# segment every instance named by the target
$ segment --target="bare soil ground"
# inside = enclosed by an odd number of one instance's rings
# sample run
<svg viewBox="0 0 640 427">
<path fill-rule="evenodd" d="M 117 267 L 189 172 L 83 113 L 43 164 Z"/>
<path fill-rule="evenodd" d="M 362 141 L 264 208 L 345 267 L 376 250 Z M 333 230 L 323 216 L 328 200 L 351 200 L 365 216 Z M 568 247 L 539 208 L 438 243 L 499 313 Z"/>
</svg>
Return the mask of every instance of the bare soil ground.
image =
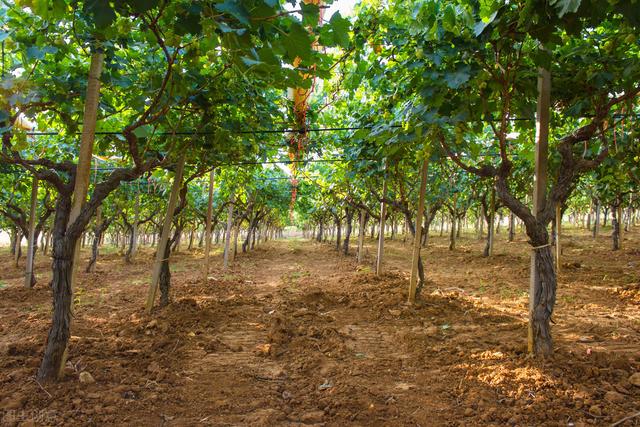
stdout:
<svg viewBox="0 0 640 427">
<path fill-rule="evenodd" d="M 367 264 L 358 267 L 353 258 L 337 255 L 332 246 L 296 240 L 271 241 L 238 258 L 228 273 L 216 266 L 205 284 L 200 277 L 201 252 L 181 252 L 172 257 L 173 303 L 146 316 L 143 309 L 153 252 L 144 249 L 133 264 L 126 264 L 115 252 L 101 257 L 95 274 L 79 273 L 69 361 L 62 383 L 39 385 L 33 378 L 40 360 L 50 321 L 49 259 L 40 255 L 38 262 L 39 283 L 33 291 L 22 288 L 22 267 L 15 268 L 5 248 L 0 255 L 0 425 L 108 425 L 155 426 L 225 425 L 334 426 L 593 425 L 608 425 L 640 410 L 640 236 L 637 230 L 625 235 L 622 251 L 612 252 L 606 234 L 595 241 L 579 230 L 570 230 L 565 240 L 553 329 L 557 351 L 552 361 L 531 360 L 526 354 L 526 326 L 529 250 L 522 237 L 510 244 L 499 233 L 493 258 L 481 257 L 482 242 L 470 237 L 460 240 L 456 251 L 448 251 L 446 238 L 432 236 L 424 254 L 429 280 L 417 305 L 405 305 L 411 247 L 400 240 L 386 242 L 385 274 L 377 278 L 371 271 L 375 242 L 367 242 Z M 80 372 L 90 372 L 96 383 L 80 383 Z M 623 426 L 640 425 L 640 417 L 624 422 Z"/>
</svg>

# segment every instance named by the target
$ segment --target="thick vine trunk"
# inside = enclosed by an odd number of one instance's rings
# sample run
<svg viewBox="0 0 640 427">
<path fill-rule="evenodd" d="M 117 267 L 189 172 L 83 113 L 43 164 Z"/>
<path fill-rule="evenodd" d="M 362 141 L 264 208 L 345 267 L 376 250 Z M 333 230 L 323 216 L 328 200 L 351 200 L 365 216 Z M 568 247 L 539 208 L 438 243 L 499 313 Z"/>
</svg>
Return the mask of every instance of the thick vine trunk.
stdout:
<svg viewBox="0 0 640 427">
<path fill-rule="evenodd" d="M 425 215 L 425 219 L 423 233 L 423 238 L 422 247 L 426 248 L 429 242 L 429 239 L 430 227 L 433 222 L 434 218 L 435 220 L 436 211 L 431 211 L 435 209 L 433 207 L 429 209 L 429 214 Z"/>
<path fill-rule="evenodd" d="M 456 244 L 457 231 L 456 229 L 457 225 L 457 221 L 454 215 L 452 214 L 451 228 L 450 233 L 450 238 L 449 249 L 450 251 L 455 250 Z"/>
<path fill-rule="evenodd" d="M 426 224 L 427 220 L 425 217 L 424 224 L 422 225 L 421 240 L 421 245 L 422 247 L 426 247 L 428 238 L 428 236 L 426 232 Z M 425 209 L 428 210 L 428 208 Z"/>
<path fill-rule="evenodd" d="M 490 237 L 488 236 L 485 242 L 485 245 L 483 251 L 483 257 L 489 257 L 490 255 L 490 247 L 491 243 L 490 241 Z"/>
<path fill-rule="evenodd" d="M 530 338 L 530 350 L 536 355 L 547 357 L 553 354 L 553 343 L 551 335 L 551 319 L 555 305 L 557 284 L 557 276 L 554 264 L 554 258 L 546 225 L 539 222 L 527 208 L 520 204 L 509 192 L 505 179 L 498 178 L 496 186 L 498 195 L 504 204 L 516 214 L 523 222 L 532 247 L 532 251 L 529 316 Z"/>
<path fill-rule="evenodd" d="M 250 220 L 245 238 L 241 246 L 242 252 L 242 253 L 246 253 L 248 249 L 253 248 L 252 240 L 253 236 L 253 231 L 256 225 L 255 222 L 255 218 Z"/>
<path fill-rule="evenodd" d="M 346 214 L 346 226 L 345 235 L 343 243 L 343 251 L 344 255 L 349 255 L 349 249 L 350 239 L 352 232 L 352 223 L 354 212 L 352 209 L 347 209 Z"/>
<path fill-rule="evenodd" d="M 600 206 L 599 202 L 597 202 L 595 208 L 595 216 L 593 230 L 593 238 L 597 238 L 599 234 L 600 224 Z"/>
<path fill-rule="evenodd" d="M 617 206 L 617 215 L 616 217 L 618 225 L 617 231 L 618 233 L 619 244 L 618 246 L 620 250 L 622 248 L 623 232 L 623 217 L 622 200 L 620 200 Z"/>
<path fill-rule="evenodd" d="M 483 251 L 483 257 L 490 257 L 491 241 L 493 231 L 491 214 L 489 208 L 486 206 L 484 206 L 486 204 L 483 200 L 483 208 L 482 210 L 483 216 L 482 226 L 486 221 L 488 232 L 485 241 L 485 245 Z"/>
<path fill-rule="evenodd" d="M 391 221 L 390 231 L 391 231 L 390 237 L 389 239 L 393 241 L 395 238 L 397 231 L 397 225 L 394 218 L 392 216 Z"/>
<path fill-rule="evenodd" d="M 417 267 L 418 271 L 418 282 L 416 286 L 415 297 L 416 298 L 419 296 L 421 291 L 424 286 L 425 280 L 425 275 L 423 262 L 421 258 L 421 253 L 418 257 Z M 411 236 L 415 239 L 416 230 L 410 212 L 404 212 L 407 222 L 407 226 L 409 229 Z"/>
<path fill-rule="evenodd" d="M 94 236 L 92 244 L 92 252 L 91 257 L 85 271 L 87 273 L 95 271 L 96 262 L 99 255 L 99 247 L 101 243 L 104 233 L 108 228 L 113 218 L 107 218 L 96 224 L 94 228 Z"/>
<path fill-rule="evenodd" d="M 187 250 L 189 251 L 193 248 L 194 234 L 194 230 L 192 229 L 190 229 L 189 234 L 189 241 Z"/>
<path fill-rule="evenodd" d="M 92 250 L 90 259 L 85 271 L 87 273 L 93 272 L 95 269 L 96 262 L 99 254 L 99 245 L 100 237 L 101 237 L 96 231 L 96 235 L 94 237 L 92 244 Z"/>
<path fill-rule="evenodd" d="M 508 240 L 509 242 L 513 242 L 515 237 L 515 216 L 512 211 L 509 214 L 509 231 Z"/>
<path fill-rule="evenodd" d="M 125 260 L 127 263 L 131 263 L 135 254 L 136 249 L 134 248 L 137 246 L 136 242 L 137 236 L 137 232 L 136 228 L 133 224 L 128 227 L 129 231 L 128 233 L 123 233 L 123 239 L 125 235 L 129 236 L 128 242 L 128 246 L 125 255 Z"/>
<path fill-rule="evenodd" d="M 158 285 L 160 290 L 160 306 L 164 307 L 168 305 L 170 301 L 170 293 L 171 275 L 169 263 L 170 252 L 170 244 L 167 244 L 165 247 L 164 257 L 161 263 L 160 270 Z"/>
<path fill-rule="evenodd" d="M 252 235 L 250 249 L 254 249 L 256 244 L 257 238 L 257 234 L 259 227 L 257 223 L 257 221 L 254 225 L 253 229 L 251 231 L 251 237 Z"/>
<path fill-rule="evenodd" d="M 551 335 L 551 317 L 553 313 L 556 297 L 557 280 L 553 257 L 552 248 L 548 243 L 548 236 L 546 240 L 532 240 L 534 245 L 533 256 L 535 259 L 535 268 L 533 268 L 531 273 L 534 279 L 533 286 L 532 306 L 530 308 L 530 319 L 533 336 L 534 348 L 534 354 L 545 356 L 550 356 L 553 352 L 553 341 Z M 546 235 L 546 228 L 541 227 L 544 231 Z"/>
<path fill-rule="evenodd" d="M 52 278 L 51 283 L 53 303 L 52 321 L 48 336 L 44 354 L 37 375 L 38 381 L 54 381 L 60 377 L 66 355 L 66 350 L 70 334 L 72 295 L 72 283 L 74 252 L 77 247 L 77 236 L 74 240 L 66 233 L 71 207 L 71 200 L 70 195 L 61 194 L 57 202 L 56 213 L 53 229 L 52 256 Z"/>
<path fill-rule="evenodd" d="M 246 253 L 248 249 L 251 236 L 251 224 L 250 224 L 242 244 L 241 247 L 241 249 L 242 253 Z"/>
<path fill-rule="evenodd" d="M 17 232 L 15 228 L 11 228 L 9 233 L 10 239 L 10 253 L 11 255 L 15 255 L 16 246 Z"/>
<path fill-rule="evenodd" d="M 617 214 L 617 207 L 612 206 L 611 210 L 612 218 L 612 250 L 615 251 L 620 249 L 620 220 Z"/>
<path fill-rule="evenodd" d="M 64 244 L 62 237 L 54 238 L 54 244 L 52 268 L 52 279 L 51 284 L 53 295 L 53 315 L 51 328 L 48 335 L 44 356 L 38 371 L 37 378 L 42 381 L 54 380 L 58 377 L 60 368 L 70 335 L 72 291 L 71 284 L 71 273 L 74 245 Z"/>
<path fill-rule="evenodd" d="M 17 268 L 19 265 L 19 261 L 21 257 L 22 253 L 21 245 L 22 237 L 22 233 L 19 229 L 16 234 L 16 237 L 14 243 L 14 249 L 13 253 L 14 255 L 15 267 Z"/>
<path fill-rule="evenodd" d="M 171 246 L 171 252 L 174 253 L 179 253 L 182 235 L 183 228 L 184 226 L 180 224 L 178 224 L 176 228 L 176 237 Z"/>
</svg>

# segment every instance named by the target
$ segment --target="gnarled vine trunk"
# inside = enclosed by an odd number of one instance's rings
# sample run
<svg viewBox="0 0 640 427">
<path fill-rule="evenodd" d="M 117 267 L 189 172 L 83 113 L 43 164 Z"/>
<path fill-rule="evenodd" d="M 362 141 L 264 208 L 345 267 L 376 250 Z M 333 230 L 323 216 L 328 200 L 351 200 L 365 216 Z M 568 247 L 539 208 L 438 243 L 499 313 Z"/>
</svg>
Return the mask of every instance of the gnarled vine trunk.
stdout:
<svg viewBox="0 0 640 427">
<path fill-rule="evenodd" d="M 350 238 L 352 233 L 352 223 L 354 212 L 352 209 L 346 209 L 346 226 L 345 235 L 343 243 L 343 251 L 344 255 L 348 255 L 349 251 Z"/>
<path fill-rule="evenodd" d="M 512 211 L 509 214 L 509 232 L 508 239 L 509 243 L 514 241 L 516 232 L 515 231 L 515 216 Z"/>
<path fill-rule="evenodd" d="M 549 357 L 553 352 L 553 343 L 551 335 L 551 319 L 555 305 L 557 284 L 557 277 L 554 262 L 552 247 L 548 242 L 548 234 L 545 226 L 538 226 L 538 235 L 543 238 L 532 238 L 533 250 L 532 256 L 534 260 L 531 273 L 533 278 L 533 283 L 532 290 L 533 294 L 532 303 L 530 307 L 530 326 L 532 330 L 534 341 L 534 353 Z"/>
<path fill-rule="evenodd" d="M 104 233 L 110 225 L 112 218 L 107 218 L 102 220 L 102 222 L 98 224 L 94 227 L 94 236 L 92 244 L 92 252 L 91 257 L 85 271 L 87 273 L 94 271 L 97 260 L 99 253 L 99 247 Z"/>
<path fill-rule="evenodd" d="M 160 296 L 160 306 L 164 307 L 168 305 L 170 301 L 170 295 L 171 275 L 169 263 L 169 259 L 171 251 L 171 244 L 166 244 L 165 249 L 164 256 L 161 265 L 158 285 L 161 293 Z M 175 235 L 174 239 L 178 237 Z"/>
<path fill-rule="evenodd" d="M 52 280 L 51 284 L 53 293 L 53 316 L 51 328 L 48 335 L 44 356 L 37 374 L 38 380 L 51 380 L 58 377 L 58 371 L 65 352 L 70 335 L 72 293 L 71 284 L 71 274 L 74 246 L 58 241 L 54 243 L 52 270 Z"/>
<path fill-rule="evenodd" d="M 53 308 L 52 323 L 48 336 L 43 359 L 38 371 L 37 378 L 42 381 L 49 381 L 58 378 L 70 335 L 72 292 L 72 271 L 75 249 L 78 236 L 69 236 L 66 230 L 71 207 L 70 195 L 61 194 L 59 198 L 53 230 L 52 257 L 52 278 L 51 283 L 53 302 Z"/>
<path fill-rule="evenodd" d="M 531 280 L 530 292 L 529 323 L 534 354 L 547 357 L 553 354 L 553 343 L 551 335 L 551 319 L 555 306 L 557 283 L 557 275 L 554 263 L 554 258 L 546 224 L 541 222 L 529 211 L 527 207 L 519 203 L 509 192 L 505 179 L 500 176 L 496 182 L 497 194 L 505 205 L 515 213 L 524 223 L 526 232 L 532 247 Z"/>
<path fill-rule="evenodd" d="M 452 214 L 451 218 L 452 218 L 451 224 L 450 237 L 449 249 L 450 251 L 455 250 L 456 245 L 457 231 L 456 226 L 457 228 L 457 221 L 456 216 Z"/>
<path fill-rule="evenodd" d="M 324 228 L 323 222 L 320 222 L 319 225 L 318 232 L 316 237 L 316 241 L 318 242 L 322 242 L 323 238 Z"/>
<path fill-rule="evenodd" d="M 416 287 L 415 298 L 419 296 L 421 291 L 424 286 L 425 282 L 425 278 L 424 267 L 421 257 L 419 254 L 418 259 L 418 282 Z M 415 240 L 416 231 L 414 223 L 410 213 L 408 210 L 403 212 L 405 216 L 406 222 L 410 232 Z"/>
<path fill-rule="evenodd" d="M 336 231 L 336 251 L 340 251 L 341 243 L 342 235 L 341 237 L 342 231 L 342 225 L 341 218 L 338 216 L 335 217 Z"/>
<path fill-rule="evenodd" d="M 132 263 L 133 259 L 135 255 L 137 244 L 137 228 L 134 223 L 128 226 L 127 225 L 129 238 L 128 241 L 128 245 L 127 250 L 125 254 L 125 261 L 128 263 Z M 125 232 L 123 238 L 128 234 Z"/>
<path fill-rule="evenodd" d="M 14 248 L 13 252 L 15 264 L 16 269 L 19 265 L 19 261 L 22 255 L 22 253 L 21 242 L 23 237 L 22 232 L 18 230 L 15 238 L 13 248 Z"/>
<path fill-rule="evenodd" d="M 616 205 L 611 207 L 612 219 L 612 250 L 615 251 L 620 249 L 620 220 L 617 215 L 618 210 Z"/>
</svg>

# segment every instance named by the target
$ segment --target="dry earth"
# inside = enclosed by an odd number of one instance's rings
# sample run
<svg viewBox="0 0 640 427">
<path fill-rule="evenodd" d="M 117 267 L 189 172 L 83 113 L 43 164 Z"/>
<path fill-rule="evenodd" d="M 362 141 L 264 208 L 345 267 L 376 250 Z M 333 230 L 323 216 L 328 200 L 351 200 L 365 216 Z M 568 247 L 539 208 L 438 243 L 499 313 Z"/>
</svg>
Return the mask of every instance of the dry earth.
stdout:
<svg viewBox="0 0 640 427">
<path fill-rule="evenodd" d="M 121 425 L 142 426 L 236 425 L 419 426 L 507 425 L 608 425 L 640 410 L 640 237 L 637 230 L 625 235 L 623 251 L 611 252 L 606 234 L 595 241 L 579 230 L 570 230 L 566 239 L 553 329 L 557 351 L 552 361 L 534 361 L 526 356 L 526 318 L 529 250 L 522 237 L 510 244 L 499 234 L 494 257 L 487 259 L 481 256 L 482 243 L 471 237 L 463 238 L 455 251 L 448 251 L 446 239 L 433 235 L 425 252 L 429 282 L 416 306 L 405 305 L 410 248 L 401 241 L 388 241 L 384 276 L 372 275 L 373 242 L 367 242 L 367 263 L 358 267 L 352 257 L 339 256 L 330 245 L 294 240 L 271 241 L 238 258 L 228 273 L 216 266 L 205 284 L 200 278 L 201 251 L 183 252 L 172 256 L 173 304 L 146 316 L 143 309 L 153 252 L 145 249 L 132 265 L 113 252 L 102 257 L 94 274 L 79 274 L 69 362 L 62 383 L 40 385 L 34 379 L 50 321 L 49 259 L 40 255 L 38 262 L 39 283 L 33 291 L 22 288 L 22 267 L 15 268 L 5 247 L 0 256 L 0 425 Z M 81 383 L 80 373 L 88 372 L 96 382 Z M 640 425 L 640 417 L 624 422 L 624 426 Z"/>
</svg>

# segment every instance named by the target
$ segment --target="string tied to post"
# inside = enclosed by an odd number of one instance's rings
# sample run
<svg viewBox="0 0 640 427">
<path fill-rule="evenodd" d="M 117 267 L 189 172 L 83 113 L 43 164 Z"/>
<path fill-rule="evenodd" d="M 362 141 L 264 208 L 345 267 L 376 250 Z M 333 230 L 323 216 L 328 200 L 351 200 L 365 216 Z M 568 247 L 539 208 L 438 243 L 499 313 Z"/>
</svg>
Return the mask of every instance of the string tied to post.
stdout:
<svg viewBox="0 0 640 427">
<path fill-rule="evenodd" d="M 543 245 L 532 247 L 531 250 L 535 251 L 541 249 L 552 246 L 554 246 L 550 243 L 548 243 Z"/>
</svg>

